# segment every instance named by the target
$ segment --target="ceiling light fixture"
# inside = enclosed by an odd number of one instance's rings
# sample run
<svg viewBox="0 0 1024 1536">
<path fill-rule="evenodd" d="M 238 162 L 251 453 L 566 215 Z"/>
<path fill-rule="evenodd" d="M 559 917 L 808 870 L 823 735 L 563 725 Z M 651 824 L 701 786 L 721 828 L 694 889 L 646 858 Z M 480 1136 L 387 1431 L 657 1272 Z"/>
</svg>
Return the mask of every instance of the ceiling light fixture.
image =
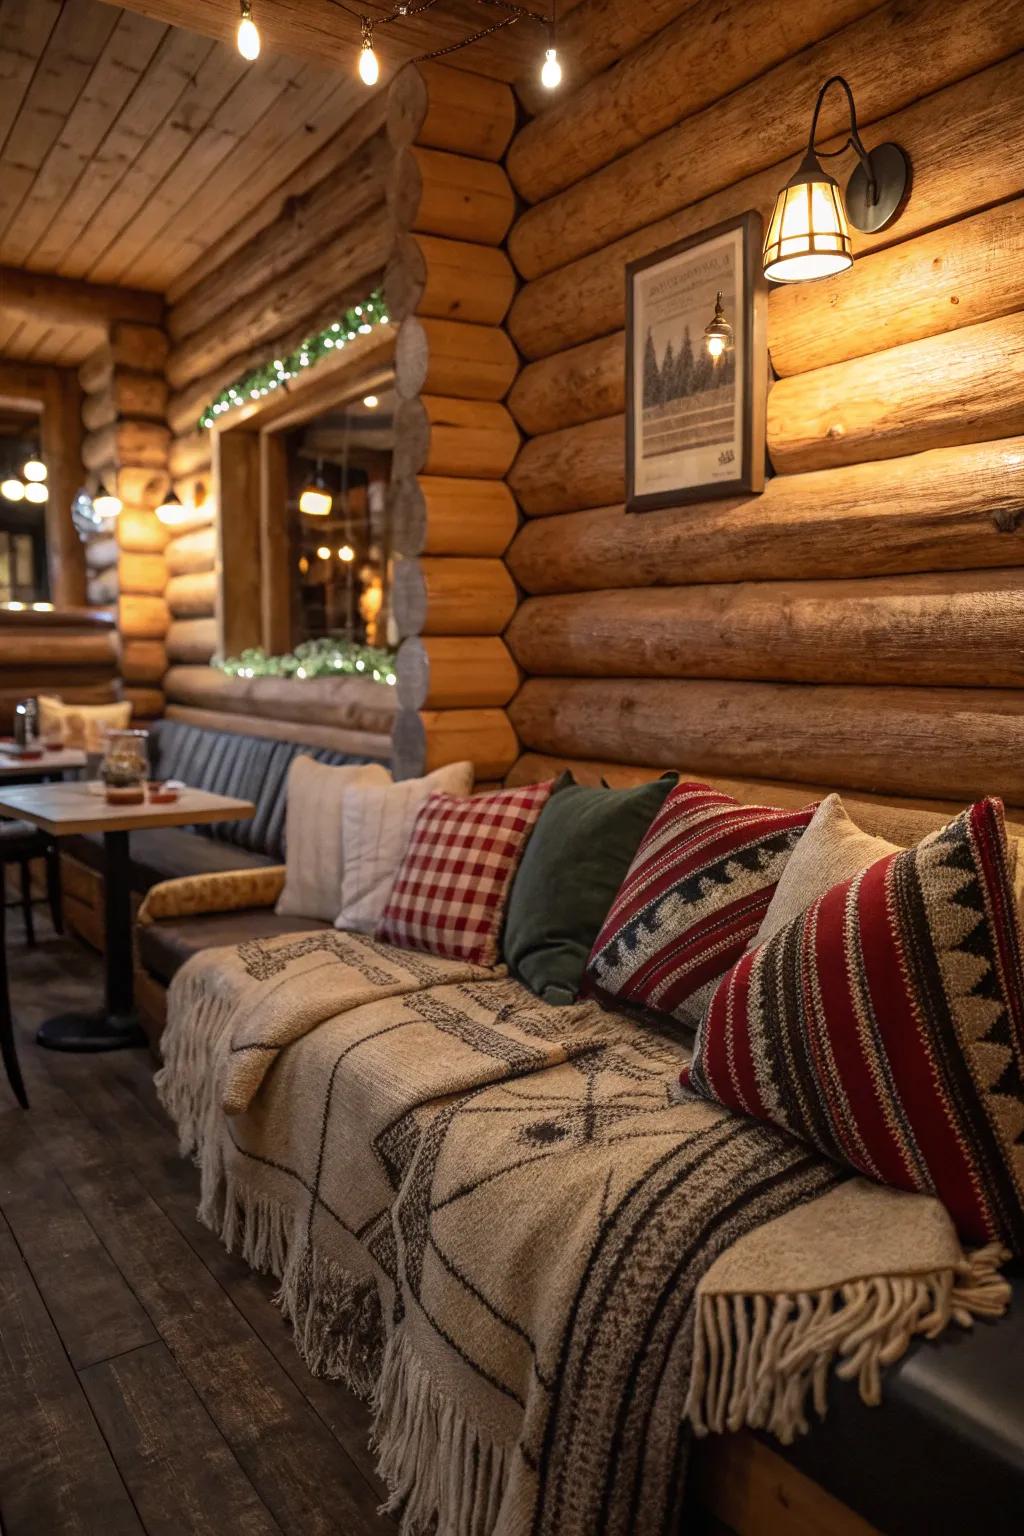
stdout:
<svg viewBox="0 0 1024 1536">
<path fill-rule="evenodd" d="M 9 477 L 0 484 L 0 494 L 9 501 L 14 502 L 22 501 L 25 497 L 25 486 L 21 480 L 15 477 Z"/>
<path fill-rule="evenodd" d="M 186 521 L 190 514 L 189 510 L 182 502 L 173 488 L 171 488 L 156 509 L 156 517 L 166 526 L 176 526 Z"/>
<path fill-rule="evenodd" d="M 44 481 L 30 481 L 24 485 L 24 497 L 29 503 L 40 505 L 46 502 L 48 498 L 48 487 Z"/>
<path fill-rule="evenodd" d="M 315 477 L 301 490 L 299 501 L 299 511 L 308 516 L 326 517 L 330 513 L 333 503 L 333 497 L 324 480 L 322 470 L 322 461 L 318 461 Z"/>
<path fill-rule="evenodd" d="M 379 400 L 377 396 L 373 394 L 369 394 L 364 397 L 362 402 L 364 407 L 368 409 L 374 409 L 379 405 Z"/>
<path fill-rule="evenodd" d="M 240 0 L 241 19 L 237 31 L 236 37 L 238 50 L 242 57 L 249 62 L 253 62 L 259 57 L 261 46 L 260 34 L 252 16 L 251 0 Z"/>
<path fill-rule="evenodd" d="M 22 473 L 25 480 L 38 482 L 47 480 L 47 470 L 46 466 L 39 457 L 37 453 L 33 453 L 23 467 Z"/>
<path fill-rule="evenodd" d="M 764 274 L 770 280 L 782 283 L 801 282 L 837 274 L 852 265 L 853 255 L 849 224 L 864 232 L 876 233 L 894 221 L 903 207 L 910 179 L 910 162 L 905 152 L 895 143 L 884 143 L 868 153 L 859 134 L 853 93 L 844 76 L 831 76 L 819 90 L 813 114 L 807 150 L 796 172 L 778 194 L 764 245 Z M 850 117 L 850 135 L 838 151 L 817 151 L 815 141 L 819 117 L 826 92 L 838 84 L 846 94 Z M 846 187 L 845 202 L 837 181 L 822 168 L 821 159 L 833 157 L 853 148 L 860 160 Z"/>
</svg>

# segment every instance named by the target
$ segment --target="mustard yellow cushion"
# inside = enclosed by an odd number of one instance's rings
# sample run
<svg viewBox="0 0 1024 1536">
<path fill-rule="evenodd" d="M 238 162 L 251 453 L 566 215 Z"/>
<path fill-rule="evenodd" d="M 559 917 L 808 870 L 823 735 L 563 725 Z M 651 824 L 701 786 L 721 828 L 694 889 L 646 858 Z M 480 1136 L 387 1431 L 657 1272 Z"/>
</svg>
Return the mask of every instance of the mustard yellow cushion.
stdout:
<svg viewBox="0 0 1024 1536">
<path fill-rule="evenodd" d="M 54 696 L 40 695 L 38 699 L 40 735 L 45 739 L 59 735 L 65 747 L 96 753 L 104 751 L 106 731 L 129 728 L 132 708 L 130 701 L 98 705 L 67 703 Z"/>
</svg>

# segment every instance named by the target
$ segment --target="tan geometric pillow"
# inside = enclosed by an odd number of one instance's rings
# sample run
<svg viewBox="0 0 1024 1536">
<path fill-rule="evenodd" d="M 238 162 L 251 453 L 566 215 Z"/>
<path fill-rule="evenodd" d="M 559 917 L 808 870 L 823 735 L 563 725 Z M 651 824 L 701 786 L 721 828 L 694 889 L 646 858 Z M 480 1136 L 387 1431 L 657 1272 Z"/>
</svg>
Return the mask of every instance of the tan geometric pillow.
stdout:
<svg viewBox="0 0 1024 1536">
<path fill-rule="evenodd" d="M 838 794 L 832 793 L 823 800 L 793 850 L 783 871 L 762 922 L 748 949 L 758 948 L 805 911 L 824 893 L 889 854 L 903 851 L 899 846 L 864 832 L 850 819 Z"/>
<path fill-rule="evenodd" d="M 38 727 L 41 738 L 46 740 L 59 736 L 65 747 L 97 754 L 104 750 L 106 733 L 110 730 L 128 729 L 131 720 L 132 704 L 128 702 L 94 705 L 66 703 L 54 696 L 39 695 L 37 700 L 39 712 Z"/>
</svg>

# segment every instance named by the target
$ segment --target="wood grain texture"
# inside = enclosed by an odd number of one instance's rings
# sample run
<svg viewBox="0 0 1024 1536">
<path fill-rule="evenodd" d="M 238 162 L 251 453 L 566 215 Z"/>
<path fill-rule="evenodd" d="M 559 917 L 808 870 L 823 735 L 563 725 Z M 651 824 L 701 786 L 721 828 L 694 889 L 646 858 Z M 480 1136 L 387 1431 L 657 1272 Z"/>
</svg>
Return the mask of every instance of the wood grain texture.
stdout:
<svg viewBox="0 0 1024 1536">
<path fill-rule="evenodd" d="M 167 581 L 164 593 L 172 619 L 206 618 L 215 615 L 218 596 L 218 576 L 212 568 L 208 570 L 173 576 Z"/>
<path fill-rule="evenodd" d="M 623 414 L 530 438 L 523 446 L 507 479 L 526 517 L 546 516 L 554 513 L 594 506 L 623 497 L 625 493 L 625 426 Z"/>
<path fill-rule="evenodd" d="M 394 77 L 387 92 L 387 127 L 390 140 L 397 149 L 414 145 L 466 154 L 492 161 L 501 161 L 517 122 L 515 97 L 509 86 L 433 61 L 422 60 L 408 65 Z"/>
<path fill-rule="evenodd" d="M 508 172 L 518 192 L 530 204 L 549 198 L 657 134 L 706 107 L 808 46 L 878 8 L 878 0 L 826 0 L 813 7 L 795 7 L 785 0 L 699 0 L 673 22 L 630 53 L 612 71 L 565 94 L 518 134 L 508 156 Z M 713 63 L 694 40 L 702 35 L 713 39 Z"/>
<path fill-rule="evenodd" d="M 389 735 L 340 727 L 269 718 L 265 715 L 231 714 L 168 702 L 165 711 L 165 717 L 209 730 L 230 732 L 280 741 L 294 742 L 348 754 L 366 756 L 386 762 L 390 756 L 390 740 Z"/>
<path fill-rule="evenodd" d="M 396 706 L 394 687 L 355 677 L 326 678 L 301 680 L 268 677 L 247 679 L 232 677 L 218 669 L 200 665 L 176 665 L 165 675 L 164 686 L 168 699 L 174 703 L 233 715 L 264 716 L 283 722 L 340 727 L 386 735 L 390 730 Z"/>
<path fill-rule="evenodd" d="M 211 619 L 176 620 L 167 626 L 165 641 L 169 662 L 179 664 L 207 664 L 217 648 L 216 620 Z"/>
<path fill-rule="evenodd" d="M 430 476 L 502 479 L 511 467 L 519 446 L 519 433 L 507 409 L 498 403 L 425 395 L 413 400 L 401 401 L 396 412 L 396 436 L 392 472 L 397 478 L 412 477 L 422 473 Z"/>
<path fill-rule="evenodd" d="M 118 603 L 118 630 L 123 639 L 161 639 L 167 630 L 170 618 L 169 608 L 164 596 L 131 595 L 121 594 Z"/>
<path fill-rule="evenodd" d="M 625 407 L 625 378 L 626 364 L 625 331 L 618 331 L 607 337 L 602 337 L 537 361 L 522 368 L 509 394 L 508 405 L 520 428 L 527 434 L 540 434 L 621 414 Z"/>
<path fill-rule="evenodd" d="M 165 698 L 161 687 L 147 687 L 126 683 L 122 689 L 122 697 L 132 705 L 132 722 L 141 725 L 157 719 L 163 715 Z"/>
<path fill-rule="evenodd" d="M 980 324 L 778 381 L 769 392 L 767 422 L 768 454 L 777 473 L 791 473 L 898 456 L 930 449 L 997 439 L 1018 431 L 1021 421 L 1020 401 L 1024 380 L 1024 312 Z"/>
<path fill-rule="evenodd" d="M 520 520 L 512 492 L 504 481 L 421 475 L 391 481 L 388 504 L 392 543 L 395 552 L 405 557 L 446 555 L 499 556 L 505 552 Z"/>
<path fill-rule="evenodd" d="M 167 669 L 168 662 L 165 644 L 159 640 L 139 640 L 124 640 L 121 647 L 120 672 L 126 683 L 139 685 L 160 683 Z"/>
<path fill-rule="evenodd" d="M 517 600 L 515 584 L 502 559 L 443 557 L 423 557 L 418 560 L 402 560 L 395 564 L 392 593 L 392 608 L 400 635 L 470 635 L 501 634 L 515 612 Z"/>
<path fill-rule="evenodd" d="M 892 140 L 904 146 L 913 163 L 913 194 L 896 224 L 873 235 L 852 231 L 856 255 L 887 246 L 1020 194 L 1024 186 L 1024 145 L 1006 135 L 1003 102 L 1024 91 L 1024 55 L 1019 53 L 874 122 L 870 132 L 871 142 Z M 792 160 L 785 159 L 626 235 L 525 285 L 516 296 L 509 317 L 509 331 L 527 357 L 538 358 L 621 328 L 625 320 L 624 264 L 752 208 L 769 218 L 778 190 L 792 172 Z M 835 151 L 845 139 L 822 140 L 822 148 Z"/>
<path fill-rule="evenodd" d="M 807 132 L 807 108 L 824 78 L 845 70 L 854 89 L 861 121 L 869 122 L 1006 57 L 1024 46 L 1024 16 L 1015 0 L 963 0 L 953 9 L 943 0 L 920 0 L 911 7 L 892 0 L 889 4 L 769 70 L 754 81 L 634 149 L 522 217 L 509 238 L 509 251 L 521 275 L 530 279 L 604 247 L 623 236 L 801 150 Z M 821 118 L 822 137 L 842 128 L 847 107 L 839 92 L 829 94 Z"/>
<path fill-rule="evenodd" d="M 408 637 L 399 647 L 395 668 L 397 679 L 396 693 L 398 706 L 407 710 L 460 708 L 478 706 L 501 706 L 507 704 L 519 686 L 521 674 L 505 642 L 494 635 L 477 635 L 469 643 L 460 636 Z"/>
<path fill-rule="evenodd" d="M 164 550 L 168 540 L 168 531 L 152 511 L 126 507 L 115 522 L 117 545 L 122 552 L 145 553 L 158 553 Z"/>
<path fill-rule="evenodd" d="M 744 682 L 536 678 L 527 680 L 508 712 L 524 746 L 544 752 L 671 767 L 682 761 L 696 771 L 831 783 L 837 787 L 929 797 L 1000 795 L 1012 804 L 1024 801 L 1024 770 L 1017 743 L 1024 745 L 1024 695 L 1020 691 L 830 686 Z"/>
<path fill-rule="evenodd" d="M 1024 594 L 1024 570 L 935 574 L 863 580 L 776 582 L 605 591 L 528 599 L 517 611 L 506 637 L 518 664 L 530 675 L 683 678 L 1020 688 L 1024 685 L 1024 650 L 1019 643 L 1020 616 Z"/>
<path fill-rule="evenodd" d="M 211 522 L 194 530 L 177 535 L 169 540 L 165 551 L 167 574 L 172 577 L 211 571 L 214 569 L 217 543 L 216 530 Z"/>
<path fill-rule="evenodd" d="M 463 708 L 423 711 L 401 710 L 396 717 L 392 738 L 393 774 L 396 779 L 420 776 L 446 764 L 466 760 L 473 761 L 477 780 L 499 780 L 508 772 L 519 753 L 518 740 L 506 710 L 496 708 Z"/>
<path fill-rule="evenodd" d="M 398 229 L 496 246 L 501 245 L 512 223 L 516 198 L 503 168 L 492 163 L 442 151 L 411 146 L 398 153 L 387 192 L 389 206 Z"/>
<path fill-rule="evenodd" d="M 504 331 L 496 326 L 468 324 L 449 320 L 409 316 L 399 326 L 395 352 L 395 386 L 400 399 L 411 399 L 423 393 L 454 396 L 464 399 L 500 401 L 504 398 L 518 371 L 518 358 L 515 348 Z"/>
<path fill-rule="evenodd" d="M 120 590 L 127 593 L 163 595 L 167 581 L 167 565 L 162 553 L 141 553 L 124 551 L 120 555 L 116 573 Z"/>
<path fill-rule="evenodd" d="M 514 270 L 504 250 L 467 241 L 398 231 L 383 282 L 390 315 L 401 321 L 411 314 L 499 326 L 507 312 L 517 285 Z"/>
<path fill-rule="evenodd" d="M 688 582 L 857 576 L 1018 565 L 1024 560 L 1024 438 L 1016 438 L 770 479 L 762 496 L 720 500 L 630 517 L 619 504 L 526 521 L 513 541 L 506 558 L 516 580 L 530 593 L 684 584 Z"/>
</svg>

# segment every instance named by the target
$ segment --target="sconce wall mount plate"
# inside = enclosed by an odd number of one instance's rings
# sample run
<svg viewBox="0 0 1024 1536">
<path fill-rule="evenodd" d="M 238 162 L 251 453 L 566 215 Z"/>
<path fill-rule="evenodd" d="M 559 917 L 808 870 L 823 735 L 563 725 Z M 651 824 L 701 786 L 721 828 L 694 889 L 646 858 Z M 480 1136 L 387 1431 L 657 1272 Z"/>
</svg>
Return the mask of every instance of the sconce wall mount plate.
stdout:
<svg viewBox="0 0 1024 1536">
<path fill-rule="evenodd" d="M 870 181 L 863 162 L 856 166 L 847 185 L 845 199 L 848 220 L 855 228 L 866 233 L 876 233 L 894 221 L 902 210 L 910 190 L 910 162 L 905 152 L 893 142 L 886 142 L 869 151 L 867 157 L 875 183 L 875 195 L 872 201 Z"/>
</svg>

